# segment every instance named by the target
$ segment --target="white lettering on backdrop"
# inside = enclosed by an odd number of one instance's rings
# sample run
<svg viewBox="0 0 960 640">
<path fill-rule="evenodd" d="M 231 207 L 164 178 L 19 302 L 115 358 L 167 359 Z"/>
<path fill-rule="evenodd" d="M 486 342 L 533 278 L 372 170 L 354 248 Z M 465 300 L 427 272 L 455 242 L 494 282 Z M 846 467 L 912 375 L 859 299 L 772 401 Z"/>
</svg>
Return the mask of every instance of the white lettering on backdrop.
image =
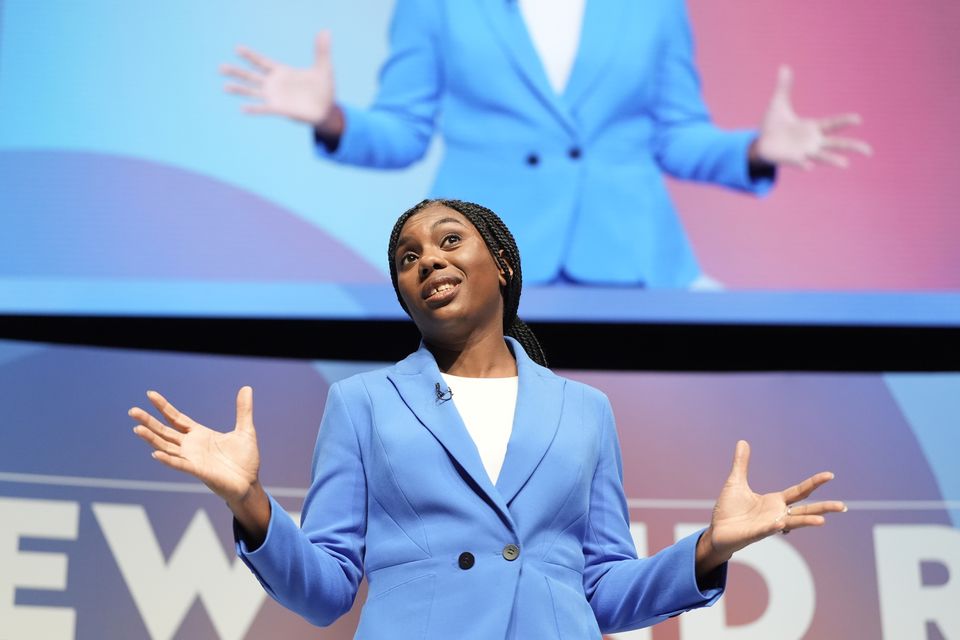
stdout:
<svg viewBox="0 0 960 640">
<path fill-rule="evenodd" d="M 63 591 L 67 588 L 68 557 L 61 553 L 20 551 L 20 538 L 40 538 L 64 540 L 76 540 L 78 530 L 79 506 L 76 502 L 6 498 L 0 497 L 0 638 L 12 640 L 42 638 L 49 640 L 74 639 L 76 612 L 73 608 L 41 606 L 19 606 L 15 604 L 16 589 L 21 588 Z"/>
<path fill-rule="evenodd" d="M 220 640 L 243 639 L 267 596 L 249 571 L 223 547 L 205 511 L 199 508 L 166 560 L 143 505 L 92 503 L 92 511 L 152 640 L 168 640 L 176 633 L 196 599 L 201 599 Z M 960 637 L 960 531 L 944 525 L 876 525 L 873 532 L 883 637 L 889 639 L 923 636 L 929 623 L 935 624 L 944 637 Z M 73 608 L 16 604 L 17 589 L 66 591 L 68 582 L 69 554 L 49 551 L 21 551 L 21 539 L 77 540 L 81 504 L 71 501 L 0 497 L 0 638 L 58 640 L 76 637 L 76 612 Z M 689 612 L 678 619 L 681 639 L 709 637 L 721 640 L 752 640 L 756 638 L 802 638 L 812 622 L 815 609 L 814 580 L 807 564 L 789 541 L 778 535 L 739 552 L 733 561 L 747 564 L 763 578 L 769 595 L 767 608 L 751 623 L 728 626 L 723 599 L 712 608 Z M 648 555 L 647 527 L 635 521 L 630 528 L 639 555 Z M 924 585 L 923 564 L 940 565 L 944 578 Z M 648 640 L 653 636 L 648 628 L 614 635 L 617 640 Z M 704 526 L 697 524 L 677 524 L 674 537 L 678 540 Z"/>
</svg>

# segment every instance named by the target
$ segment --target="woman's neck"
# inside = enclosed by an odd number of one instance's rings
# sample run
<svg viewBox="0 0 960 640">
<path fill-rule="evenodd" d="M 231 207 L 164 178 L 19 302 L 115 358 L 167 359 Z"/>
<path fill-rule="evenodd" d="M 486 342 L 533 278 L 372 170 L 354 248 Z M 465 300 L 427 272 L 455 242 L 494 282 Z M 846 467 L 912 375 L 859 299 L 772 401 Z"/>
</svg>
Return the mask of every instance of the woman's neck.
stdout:
<svg viewBox="0 0 960 640">
<path fill-rule="evenodd" d="M 461 344 L 437 344 L 425 339 L 425 344 L 433 355 L 441 372 L 462 377 L 488 378 L 517 376 L 517 365 L 512 353 L 501 333 L 493 333 L 489 335 L 469 338 Z"/>
</svg>

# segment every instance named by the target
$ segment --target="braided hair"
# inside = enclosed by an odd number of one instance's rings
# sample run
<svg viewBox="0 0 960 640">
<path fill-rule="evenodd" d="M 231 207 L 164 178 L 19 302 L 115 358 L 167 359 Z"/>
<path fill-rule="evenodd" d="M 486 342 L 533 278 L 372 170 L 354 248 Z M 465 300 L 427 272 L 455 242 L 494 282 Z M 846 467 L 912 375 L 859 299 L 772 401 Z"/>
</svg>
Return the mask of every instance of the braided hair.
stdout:
<svg viewBox="0 0 960 640">
<path fill-rule="evenodd" d="M 391 234 L 388 247 L 388 261 L 391 279 L 398 301 L 405 312 L 409 313 L 399 291 L 395 254 L 401 231 L 407 220 L 429 206 L 440 205 L 456 211 L 468 219 L 480 234 L 497 264 L 504 274 L 508 284 L 500 289 L 504 301 L 503 322 L 504 334 L 517 340 L 530 358 L 539 364 L 547 366 L 546 356 L 539 342 L 531 330 L 517 315 L 522 283 L 519 251 L 515 239 L 500 217 L 488 208 L 470 202 L 448 199 L 426 199 L 410 208 L 397 219 Z"/>
</svg>

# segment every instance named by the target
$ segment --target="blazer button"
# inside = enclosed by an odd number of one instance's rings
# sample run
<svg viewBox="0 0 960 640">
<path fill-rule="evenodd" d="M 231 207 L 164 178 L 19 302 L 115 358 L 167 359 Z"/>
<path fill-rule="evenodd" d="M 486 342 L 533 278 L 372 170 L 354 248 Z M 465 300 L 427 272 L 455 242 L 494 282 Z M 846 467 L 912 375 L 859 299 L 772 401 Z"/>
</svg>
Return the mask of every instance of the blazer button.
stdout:
<svg viewBox="0 0 960 640">
<path fill-rule="evenodd" d="M 537 166 L 540 160 L 539 157 L 536 153 L 530 153 L 526 158 L 526 163 L 531 166 Z"/>
<path fill-rule="evenodd" d="M 520 550 L 518 546 L 514 544 L 509 544 L 504 547 L 502 553 L 503 557 L 508 561 L 512 561 L 516 559 L 520 554 Z"/>
<path fill-rule="evenodd" d="M 458 559 L 458 563 L 459 567 L 463 570 L 467 570 L 473 567 L 475 562 L 475 559 L 472 553 L 468 552 L 464 552 L 459 555 Z"/>
<path fill-rule="evenodd" d="M 568 150 L 568 155 L 571 159 L 576 160 L 580 158 L 582 154 L 581 148 L 577 147 L 573 147 Z"/>
</svg>

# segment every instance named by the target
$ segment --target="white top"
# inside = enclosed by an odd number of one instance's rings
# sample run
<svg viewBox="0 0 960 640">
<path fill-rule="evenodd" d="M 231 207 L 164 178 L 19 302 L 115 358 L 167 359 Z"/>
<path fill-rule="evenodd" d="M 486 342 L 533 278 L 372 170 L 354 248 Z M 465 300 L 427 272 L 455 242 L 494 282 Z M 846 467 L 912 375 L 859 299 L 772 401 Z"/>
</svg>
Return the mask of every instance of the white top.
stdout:
<svg viewBox="0 0 960 640">
<path fill-rule="evenodd" d="M 538 53 L 551 85 L 558 95 L 563 93 L 568 81 L 578 49 L 586 0 L 519 0 L 519 6 L 531 38 Z"/>
<path fill-rule="evenodd" d="M 512 429 L 518 389 L 518 377 L 496 378 L 474 378 L 462 377 L 441 373 L 444 381 L 451 391 L 454 404 L 478 450 L 482 462 L 492 482 L 495 484 L 502 466 Z"/>
</svg>

